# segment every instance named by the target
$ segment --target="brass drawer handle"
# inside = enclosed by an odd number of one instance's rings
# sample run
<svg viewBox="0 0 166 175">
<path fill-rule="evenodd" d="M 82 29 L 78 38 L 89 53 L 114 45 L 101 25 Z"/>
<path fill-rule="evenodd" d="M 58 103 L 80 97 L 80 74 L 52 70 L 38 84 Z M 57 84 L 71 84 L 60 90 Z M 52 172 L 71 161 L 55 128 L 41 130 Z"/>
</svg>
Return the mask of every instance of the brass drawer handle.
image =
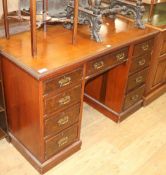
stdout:
<svg viewBox="0 0 166 175">
<path fill-rule="evenodd" d="M 58 146 L 60 147 L 66 144 L 67 143 L 69 138 L 67 137 L 68 136 L 64 137 L 58 141 Z"/>
<path fill-rule="evenodd" d="M 141 66 L 145 64 L 146 60 L 144 59 L 141 60 L 137 63 Z"/>
<path fill-rule="evenodd" d="M 140 76 L 135 79 L 136 83 L 141 83 L 143 81 L 143 77 L 141 76 Z"/>
<path fill-rule="evenodd" d="M 125 57 L 125 53 L 123 52 L 118 54 L 117 53 L 116 57 L 118 61 L 123 60 Z"/>
<path fill-rule="evenodd" d="M 59 126 L 65 125 L 65 124 L 69 122 L 69 117 L 67 116 L 64 117 L 58 120 L 58 122 L 57 122 Z"/>
<path fill-rule="evenodd" d="M 103 61 L 99 61 L 99 62 L 94 63 L 94 67 L 96 70 L 100 69 L 104 67 L 104 62 Z"/>
<path fill-rule="evenodd" d="M 132 96 L 131 99 L 132 101 L 136 101 L 138 99 L 139 95 L 135 94 L 137 95 Z"/>
<path fill-rule="evenodd" d="M 66 77 L 62 78 L 62 79 L 58 81 L 60 87 L 63 87 L 69 85 L 71 82 L 71 77 Z"/>
<path fill-rule="evenodd" d="M 148 43 L 144 43 L 142 46 L 142 48 L 145 52 L 146 51 L 150 48 L 149 47 Z"/>
<path fill-rule="evenodd" d="M 62 105 L 68 104 L 71 100 L 71 98 L 68 94 L 68 96 L 66 96 L 62 98 L 59 100 L 59 104 Z"/>
</svg>

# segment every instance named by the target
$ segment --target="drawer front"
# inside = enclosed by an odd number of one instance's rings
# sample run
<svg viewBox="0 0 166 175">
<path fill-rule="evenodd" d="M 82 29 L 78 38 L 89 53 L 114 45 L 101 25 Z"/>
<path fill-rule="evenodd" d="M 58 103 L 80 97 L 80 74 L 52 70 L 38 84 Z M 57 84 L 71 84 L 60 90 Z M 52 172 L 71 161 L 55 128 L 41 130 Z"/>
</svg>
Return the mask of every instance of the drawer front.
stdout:
<svg viewBox="0 0 166 175">
<path fill-rule="evenodd" d="M 151 56 L 150 54 L 146 54 L 140 57 L 134 58 L 133 57 L 132 63 L 130 69 L 130 73 L 133 73 L 143 69 L 144 68 L 148 66 L 149 66 L 150 62 Z"/>
<path fill-rule="evenodd" d="M 70 145 L 76 141 L 78 136 L 78 126 L 76 125 L 73 126 L 67 129 L 62 132 L 51 138 L 46 140 L 45 143 L 45 159 L 47 159 L 54 155 L 55 154 L 62 150 L 66 147 Z"/>
<path fill-rule="evenodd" d="M 134 47 L 133 56 L 136 57 L 144 54 L 148 52 L 151 52 L 153 44 L 153 39 L 149 40 L 148 40 L 135 45 Z"/>
<path fill-rule="evenodd" d="M 135 88 L 145 83 L 146 79 L 146 77 L 148 70 L 146 69 L 133 75 L 129 76 L 127 88 L 127 92 L 134 89 Z"/>
<path fill-rule="evenodd" d="M 55 96 L 47 97 L 44 98 L 44 112 L 45 114 L 49 114 L 53 112 L 56 112 L 58 110 L 63 109 L 76 102 L 79 102 L 81 97 L 81 87 L 80 85 L 75 87 L 71 89 L 70 89 L 67 91 L 59 94 Z"/>
<path fill-rule="evenodd" d="M 79 104 L 75 105 L 72 107 L 57 114 L 53 115 L 48 119 L 46 119 L 44 123 L 45 125 L 45 134 L 43 135 L 47 136 L 51 135 L 51 134 L 59 132 L 75 123 L 76 122 L 77 122 L 79 117 L 80 111 L 80 102 Z"/>
<path fill-rule="evenodd" d="M 128 94 L 125 98 L 123 110 L 124 108 L 124 110 L 130 107 L 143 98 L 142 97 L 142 96 L 144 92 L 144 86 L 140 86 L 142 87 L 138 88 L 135 90 L 129 93 Z"/>
<path fill-rule="evenodd" d="M 88 63 L 87 62 L 86 76 L 90 76 L 97 73 L 108 69 L 123 62 L 127 60 L 128 56 L 128 48 L 123 48 L 125 49 L 122 49 L 114 53 L 105 55 L 106 56 L 102 56 L 102 57 Z"/>
<path fill-rule="evenodd" d="M 68 88 L 74 84 L 80 82 L 82 78 L 83 72 L 82 68 L 80 68 L 78 69 L 73 71 L 65 74 L 61 76 L 53 78 L 53 79 L 46 80 L 43 84 L 43 89 L 44 89 L 43 93 L 46 94 L 53 91 L 62 90 L 66 88 Z"/>
</svg>

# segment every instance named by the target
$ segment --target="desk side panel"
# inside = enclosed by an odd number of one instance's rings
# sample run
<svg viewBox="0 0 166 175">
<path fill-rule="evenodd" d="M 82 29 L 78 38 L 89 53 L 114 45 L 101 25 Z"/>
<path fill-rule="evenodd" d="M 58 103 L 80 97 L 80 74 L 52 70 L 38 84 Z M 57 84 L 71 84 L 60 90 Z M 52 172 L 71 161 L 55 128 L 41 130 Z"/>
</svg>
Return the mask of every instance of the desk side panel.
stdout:
<svg viewBox="0 0 166 175">
<path fill-rule="evenodd" d="M 6 100 L 7 112 L 9 127 L 9 132 L 36 157 L 39 161 L 40 160 L 42 159 L 41 150 L 41 140 L 40 121 L 39 98 L 39 82 L 32 77 L 7 59 L 8 58 L 2 57 L 2 69 L 4 81 L 4 87 Z"/>
<path fill-rule="evenodd" d="M 146 84 L 144 98 L 144 106 L 147 105 L 160 96 L 164 93 L 166 92 L 166 31 L 161 31 L 155 38 L 154 43 L 154 47 L 152 55 L 151 62 L 147 79 Z"/>
</svg>

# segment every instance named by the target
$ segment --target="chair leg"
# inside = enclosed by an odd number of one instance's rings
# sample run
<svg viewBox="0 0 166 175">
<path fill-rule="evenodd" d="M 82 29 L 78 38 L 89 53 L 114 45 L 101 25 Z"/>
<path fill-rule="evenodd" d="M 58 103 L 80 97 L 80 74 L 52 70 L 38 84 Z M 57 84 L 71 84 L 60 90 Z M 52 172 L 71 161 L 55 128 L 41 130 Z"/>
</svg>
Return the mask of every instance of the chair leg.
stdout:
<svg viewBox="0 0 166 175">
<path fill-rule="evenodd" d="M 8 13 L 7 0 L 2 0 L 3 6 L 4 22 L 5 32 L 5 36 L 8 40 L 9 38 L 9 26 L 8 17 Z"/>
<path fill-rule="evenodd" d="M 75 44 L 76 42 L 77 31 L 78 25 L 78 8 L 79 2 L 80 1 L 76 0 L 74 2 L 74 17 L 73 28 L 72 39 L 72 43 Z"/>
<path fill-rule="evenodd" d="M 152 19 L 152 17 L 154 13 L 154 9 L 155 3 L 154 5 L 154 0 L 151 0 L 150 8 L 149 12 L 148 21 L 150 22 Z"/>
<path fill-rule="evenodd" d="M 17 14 L 19 18 L 20 21 L 22 21 L 21 8 L 21 0 L 18 0 L 18 9 Z"/>
<path fill-rule="evenodd" d="M 43 16 L 44 28 L 44 32 L 48 31 L 47 30 L 47 19 L 48 5 L 48 0 L 43 0 Z"/>
<path fill-rule="evenodd" d="M 30 14 L 31 30 L 31 52 L 33 57 L 35 57 L 37 54 L 37 38 L 36 23 L 36 0 L 30 0 L 30 8 L 31 6 L 30 10 Z"/>
</svg>

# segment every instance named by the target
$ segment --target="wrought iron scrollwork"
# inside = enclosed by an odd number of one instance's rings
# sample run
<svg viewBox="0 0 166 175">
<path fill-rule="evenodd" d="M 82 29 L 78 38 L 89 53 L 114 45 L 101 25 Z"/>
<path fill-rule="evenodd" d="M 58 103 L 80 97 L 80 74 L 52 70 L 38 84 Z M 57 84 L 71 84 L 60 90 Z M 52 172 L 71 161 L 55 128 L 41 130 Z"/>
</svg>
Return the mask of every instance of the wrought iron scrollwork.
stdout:
<svg viewBox="0 0 166 175">
<path fill-rule="evenodd" d="M 142 0 L 136 0 L 136 4 L 134 1 L 133 3 L 126 0 L 109 0 L 109 2 L 106 6 L 101 3 L 102 0 L 79 0 L 79 8 L 78 23 L 81 24 L 85 24 L 89 25 L 90 29 L 90 33 L 91 39 L 92 39 L 98 42 L 101 42 L 102 40 L 99 33 L 101 28 L 102 22 L 102 16 L 105 15 L 110 17 L 111 18 L 115 18 L 117 13 L 118 14 L 127 15 L 132 14 L 134 18 L 135 22 L 135 26 L 138 28 L 144 29 L 145 27 L 143 22 L 142 19 L 145 9 L 143 5 L 142 4 Z M 43 4 L 42 3 L 46 1 L 38 1 L 37 10 L 37 14 L 42 14 L 40 15 L 41 17 L 37 24 L 39 28 L 43 23 L 46 24 L 46 22 L 52 24 L 59 22 L 63 23 L 64 27 L 70 30 L 73 26 L 73 22 L 74 0 L 62 0 L 64 1 L 58 0 L 49 0 L 47 5 L 48 5 L 48 12 L 46 7 L 44 11 L 42 11 L 44 6 L 47 6 Z M 27 14 L 29 20 L 29 6 L 27 1 L 23 1 L 19 0 L 20 4 L 19 3 L 20 15 L 19 13 L 20 18 L 22 17 L 23 19 L 23 15 L 21 16 L 21 11 L 22 13 L 23 14 Z M 24 18 L 27 18 L 27 16 L 24 16 Z"/>
<path fill-rule="evenodd" d="M 110 2 L 110 6 L 109 9 L 122 8 L 123 6 L 123 9 L 119 11 L 122 15 L 128 15 L 132 14 L 134 18 L 135 22 L 135 26 L 138 28 L 143 29 L 145 28 L 145 26 L 142 20 L 143 15 L 145 11 L 145 9 L 143 5 L 142 4 L 142 0 L 137 0 L 136 3 L 127 3 L 126 1 L 122 0 L 114 0 Z M 114 12 L 111 17 L 115 17 L 115 16 Z"/>
<path fill-rule="evenodd" d="M 79 12 L 78 23 L 81 24 L 89 24 L 90 28 L 91 36 L 91 38 L 97 41 L 97 42 L 101 42 L 102 40 L 99 34 L 102 23 L 102 16 L 105 15 L 109 16 L 111 18 L 115 18 L 117 13 L 118 14 L 127 15 L 132 14 L 134 18 L 135 22 L 135 26 L 138 28 L 144 29 L 145 28 L 144 24 L 142 20 L 143 14 L 145 10 L 144 6 L 142 4 L 142 0 L 137 0 L 136 3 L 130 3 L 126 1 L 122 0 L 111 0 L 107 7 L 103 7 L 101 3 L 101 0 L 80 0 L 79 8 Z M 74 2 L 75 1 L 71 0 L 69 4 L 66 9 L 67 13 L 67 19 L 69 19 L 73 22 L 73 16 Z M 66 28 L 71 29 L 72 27 L 72 23 L 65 23 L 64 25 Z"/>
<path fill-rule="evenodd" d="M 91 39 L 97 40 L 95 41 L 100 42 L 102 41 L 100 36 L 99 33 L 101 27 L 102 21 L 102 16 L 99 9 L 93 7 L 87 6 L 83 7 L 79 7 L 78 23 L 81 24 L 88 24 L 90 27 L 90 29 Z M 73 2 L 72 0 L 69 5 L 68 5 L 66 9 L 67 13 L 67 18 L 72 19 L 73 19 L 73 11 L 74 7 Z M 72 27 L 72 23 L 65 23 L 64 26 L 69 29 L 73 28 Z"/>
</svg>

